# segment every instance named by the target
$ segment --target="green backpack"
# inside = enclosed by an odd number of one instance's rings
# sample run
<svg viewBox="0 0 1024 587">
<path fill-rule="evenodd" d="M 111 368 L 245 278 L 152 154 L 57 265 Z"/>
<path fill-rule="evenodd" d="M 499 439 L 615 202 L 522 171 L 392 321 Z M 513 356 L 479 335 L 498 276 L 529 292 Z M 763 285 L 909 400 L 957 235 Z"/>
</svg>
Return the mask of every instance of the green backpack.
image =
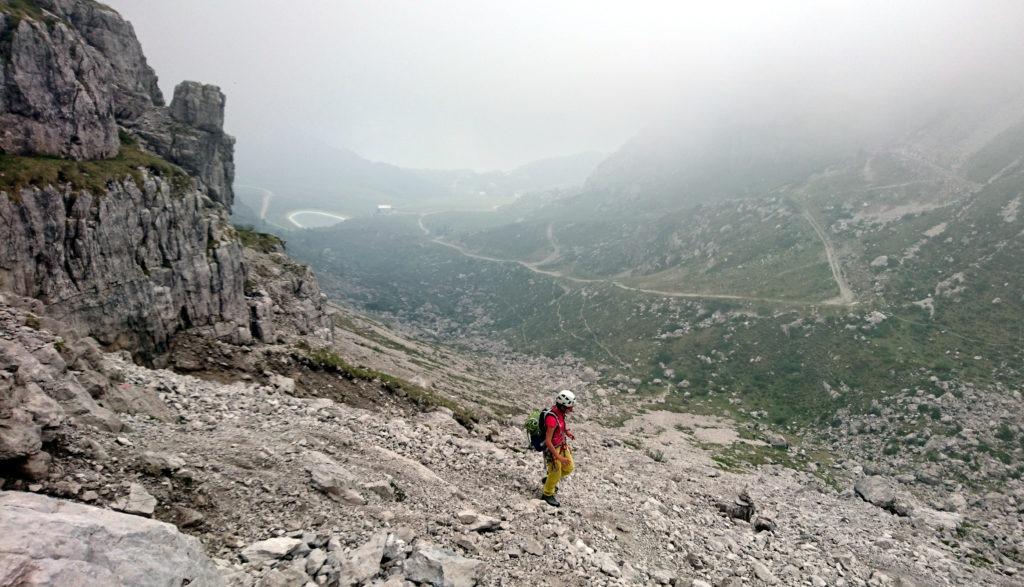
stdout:
<svg viewBox="0 0 1024 587">
<path fill-rule="evenodd" d="M 546 418 L 551 412 L 550 408 L 533 410 L 526 419 L 524 426 L 528 436 L 531 448 L 536 451 L 543 451 L 546 447 Z"/>
</svg>

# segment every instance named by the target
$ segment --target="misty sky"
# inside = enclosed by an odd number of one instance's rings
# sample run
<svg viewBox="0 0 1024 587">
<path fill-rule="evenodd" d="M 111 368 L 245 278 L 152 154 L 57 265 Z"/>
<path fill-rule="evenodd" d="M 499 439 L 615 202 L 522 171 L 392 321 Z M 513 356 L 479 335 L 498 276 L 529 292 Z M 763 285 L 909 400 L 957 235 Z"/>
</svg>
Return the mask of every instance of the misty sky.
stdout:
<svg viewBox="0 0 1024 587">
<path fill-rule="evenodd" d="M 884 120 L 886 104 L 911 105 L 922 98 L 940 96 L 981 79 L 1019 87 L 1024 61 L 1024 3 L 1015 0 L 799 2 L 735 1 L 712 2 L 654 1 L 324 0 L 106 0 L 133 23 L 168 99 L 177 81 L 191 79 L 220 85 L 228 95 L 228 130 L 237 136 L 239 167 L 269 164 L 248 153 L 284 148 L 305 135 L 374 159 L 411 167 L 505 169 L 540 158 L 589 150 L 612 151 L 664 113 L 684 107 L 695 115 L 721 108 L 771 113 L 774 108 L 815 108 L 815 102 L 828 100 L 827 112 Z"/>
</svg>

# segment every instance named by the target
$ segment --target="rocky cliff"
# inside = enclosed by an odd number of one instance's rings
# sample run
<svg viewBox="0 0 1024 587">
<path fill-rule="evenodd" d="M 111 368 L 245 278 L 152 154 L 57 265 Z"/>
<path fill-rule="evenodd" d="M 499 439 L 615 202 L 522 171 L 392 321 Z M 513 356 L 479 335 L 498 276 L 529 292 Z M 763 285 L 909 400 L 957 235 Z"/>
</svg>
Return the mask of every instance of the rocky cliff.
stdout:
<svg viewBox="0 0 1024 587">
<path fill-rule="evenodd" d="M 131 349 L 137 356 L 152 357 L 165 351 L 170 337 L 183 329 L 201 327 L 220 338 L 245 343 L 253 337 L 242 250 L 227 219 L 233 198 L 233 138 L 223 131 L 225 97 L 217 87 L 191 82 L 180 83 L 167 107 L 131 26 L 110 8 L 88 0 L 48 0 L 36 2 L 0 2 L 0 197 L 0 218 L 4 219 L 0 247 L 0 288 L 43 301 L 50 315 L 77 324 L 107 347 Z"/>
<path fill-rule="evenodd" d="M 219 335 L 247 341 L 249 325 L 241 250 L 222 210 L 196 189 L 176 190 L 167 179 L 146 173 L 138 184 L 130 177 L 111 182 L 103 194 L 51 185 L 25 187 L 12 197 L 0 198 L 0 284 L 7 290 L 44 301 L 50 315 L 79 324 L 103 344 L 147 355 L 162 352 L 171 334 L 188 327 L 210 326 Z"/>
<path fill-rule="evenodd" d="M 206 194 L 213 200 L 229 208 L 233 202 L 233 191 L 234 167 L 233 158 L 234 138 L 223 131 L 225 97 L 218 87 L 186 81 L 176 87 L 172 101 L 168 108 L 152 108 L 136 119 L 125 120 L 124 124 L 142 141 L 145 147 L 184 169 L 201 180 L 206 189 Z"/>
<path fill-rule="evenodd" d="M 137 360 L 166 365 L 174 337 L 183 334 L 209 342 L 240 344 L 284 342 L 296 334 L 329 341 L 331 328 L 316 281 L 307 268 L 288 261 L 279 240 L 270 248 L 246 248 L 228 219 L 232 197 L 234 139 L 223 131 L 225 97 L 217 87 L 191 82 L 180 83 L 167 107 L 130 25 L 113 10 L 90 0 L 0 1 L 0 312 L 0 430 L 0 469 L 11 468 L 28 477 L 46 476 L 49 460 L 43 446 L 54 441 L 67 420 L 117 432 L 122 424 L 107 407 L 130 407 L 98 366 L 99 349 L 126 350 Z M 265 235 L 247 235 L 258 244 Z"/>
</svg>

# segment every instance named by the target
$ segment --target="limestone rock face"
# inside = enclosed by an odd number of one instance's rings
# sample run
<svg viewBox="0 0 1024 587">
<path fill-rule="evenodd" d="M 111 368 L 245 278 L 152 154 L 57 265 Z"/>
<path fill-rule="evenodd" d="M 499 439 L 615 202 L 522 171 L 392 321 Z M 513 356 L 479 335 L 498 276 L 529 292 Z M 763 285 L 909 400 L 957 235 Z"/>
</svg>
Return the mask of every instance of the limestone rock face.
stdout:
<svg viewBox="0 0 1024 587">
<path fill-rule="evenodd" d="M 0 38 L 10 40 L 0 44 L 0 150 L 12 154 L 38 154 L 75 159 L 101 159 L 115 156 L 120 145 L 114 111 L 114 103 L 110 88 L 113 84 L 114 74 L 109 62 L 64 21 L 47 22 L 30 19 L 17 19 L 10 15 L 0 14 Z"/>
<path fill-rule="evenodd" d="M 0 4 L 0 37 L 11 40 L 0 44 L 0 150 L 12 155 L 44 155 L 77 159 L 104 159 L 114 157 L 122 146 L 117 127 L 124 126 L 141 139 L 145 148 L 178 165 L 198 178 L 212 200 L 230 208 L 233 200 L 232 184 L 234 177 L 233 138 L 223 131 L 225 97 L 217 87 L 186 81 L 177 87 L 170 107 L 165 107 L 155 74 L 146 61 L 132 27 L 113 10 L 90 0 L 41 0 L 38 14 L 8 11 Z"/>
<path fill-rule="evenodd" d="M 142 141 L 147 148 L 183 168 L 200 179 L 205 186 L 211 199 L 229 208 L 233 202 L 234 162 L 233 158 L 234 138 L 223 131 L 225 96 L 217 86 L 205 85 L 186 80 L 176 87 L 174 97 L 169 107 L 152 109 L 139 119 L 126 124 Z"/>
<path fill-rule="evenodd" d="M 109 432 L 120 431 L 121 423 L 110 411 L 98 405 L 80 382 L 80 378 L 92 377 L 97 387 L 104 388 L 105 377 L 96 371 L 94 358 L 86 357 L 88 342 L 67 340 L 46 331 L 26 326 L 38 319 L 32 312 L 6 304 L 17 301 L 5 295 L 0 300 L 0 465 L 19 467 L 22 474 L 31 479 L 40 479 L 47 476 L 50 460 L 48 455 L 42 451 L 43 444 L 53 442 L 66 420 L 88 424 Z M 58 345 L 63 348 L 65 355 L 57 351 Z"/>
<path fill-rule="evenodd" d="M 3 560 L 0 564 L 0 584 L 32 586 L 53 585 L 193 585 L 216 586 L 225 584 L 198 539 L 181 534 L 173 525 L 148 519 L 33 494 L 17 492 L 0 492 L 0 552 Z"/>
<path fill-rule="evenodd" d="M 250 281 L 259 285 L 259 289 L 247 292 L 249 296 L 250 318 L 254 337 L 264 342 L 272 343 L 292 335 L 306 336 L 314 335 L 327 340 L 331 339 L 332 325 L 325 306 L 325 297 L 321 293 L 316 276 L 308 266 L 297 263 L 281 252 L 263 253 L 247 248 L 244 251 L 245 267 Z"/>
<path fill-rule="evenodd" d="M 191 81 L 184 81 L 176 87 L 170 110 L 171 117 L 176 121 L 206 132 L 222 132 L 224 122 L 225 96 L 217 86 L 206 85 Z"/>
<path fill-rule="evenodd" d="M 0 198 L 0 287 L 44 302 L 52 316 L 65 321 L 82 323 L 101 343 L 143 355 L 162 352 L 171 334 L 188 327 L 207 327 L 218 337 L 231 339 L 249 331 L 248 307 L 244 297 L 244 272 L 241 247 L 231 234 L 225 211 L 196 190 L 177 191 L 161 178 L 146 175 L 141 188 L 130 179 L 110 184 L 107 191 L 100 195 L 52 187 L 26 189 Z"/>
<path fill-rule="evenodd" d="M 136 118 L 153 107 L 164 105 L 164 99 L 158 85 L 158 78 L 147 62 L 131 24 L 126 21 L 114 10 L 97 2 L 84 2 L 80 0 L 38 0 L 38 4 L 70 23 L 91 47 L 103 55 L 113 73 L 111 90 L 115 117 L 119 120 L 130 120 Z"/>
</svg>

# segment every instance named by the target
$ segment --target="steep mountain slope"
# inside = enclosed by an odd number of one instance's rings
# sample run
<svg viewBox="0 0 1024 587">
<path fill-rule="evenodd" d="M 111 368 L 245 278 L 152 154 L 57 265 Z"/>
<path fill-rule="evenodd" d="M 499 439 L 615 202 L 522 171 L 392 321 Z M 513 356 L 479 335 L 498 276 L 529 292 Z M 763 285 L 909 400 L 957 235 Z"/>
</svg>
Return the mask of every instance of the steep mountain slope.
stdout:
<svg viewBox="0 0 1024 587">
<path fill-rule="evenodd" d="M 650 409 L 727 413 L 761 430 L 777 430 L 808 453 L 853 459 L 869 471 L 903 481 L 919 495 L 939 486 L 981 505 L 984 494 L 1019 494 L 1024 466 L 1024 422 L 1019 418 L 1024 357 L 1020 328 L 1024 286 L 1019 269 L 1023 251 L 1020 99 L 1003 96 L 999 107 L 965 116 L 947 113 L 896 142 L 833 159 L 803 161 L 783 183 L 734 184 L 734 176 L 707 192 L 710 202 L 691 199 L 692 190 L 673 193 L 643 183 L 648 174 L 640 162 L 634 184 L 585 192 L 517 212 L 428 214 L 304 234 L 294 241 L 296 253 L 326 277 L 327 289 L 439 339 L 461 338 L 471 348 L 498 336 L 513 349 L 582 357 L 597 370 L 595 388 L 613 398 L 636 397 Z M 1006 533 L 980 538 L 995 558 L 1020 556 Z M 764 462 L 760 451 L 743 447 L 716 452 L 723 463 Z M 1014 505 L 1002 515 L 984 506 L 972 515 L 1016 526 Z M 828 461 L 786 464 L 799 469 L 828 470 Z M 685 175 L 674 185 L 697 186 L 699 180 Z M 743 198 L 713 198 L 725 192 Z M 754 171 L 747 179 L 769 177 Z"/>
<path fill-rule="evenodd" d="M 297 235 L 295 250 L 325 270 L 325 290 L 356 304 L 404 318 L 400 331 L 325 300 L 313 272 L 286 256 L 280 238 L 231 226 L 233 140 L 222 132 L 224 97 L 216 88 L 185 82 L 166 108 L 127 22 L 92 0 L 1 1 L 4 138 L 0 192 L 4 222 L 0 268 L 0 582 L 22 585 L 148 583 L 206 585 L 447 585 L 553 583 L 576 585 L 901 584 L 1014 585 L 1022 567 L 1020 352 L 1004 344 L 1007 323 L 1020 315 L 1020 134 L 1013 124 L 963 153 L 952 168 L 907 148 L 847 160 L 758 200 L 709 205 L 690 215 L 673 209 L 645 232 L 633 217 L 560 218 L 565 202 L 522 208 L 522 227 L 438 232 L 433 216 L 390 216 Z M 552 510 L 536 499 L 542 457 L 527 450 L 518 422 L 562 387 L 576 389 L 577 471 L 563 487 L 564 509 Z M 770 279 L 791 263 L 806 263 L 815 280 Z M 546 247 L 499 248 L 507 235 L 541 236 Z M 935 197 L 922 210 L 914 186 L 935 184 Z M 755 283 L 778 296 L 728 294 Z M 665 289 L 691 285 L 720 288 L 717 293 Z M 848 283 L 861 305 L 848 305 L 841 282 Z M 608 237 L 591 245 L 587 224 Z M 625 239 L 642 243 L 609 255 Z M 764 259 L 753 279 L 743 271 Z"/>
</svg>

